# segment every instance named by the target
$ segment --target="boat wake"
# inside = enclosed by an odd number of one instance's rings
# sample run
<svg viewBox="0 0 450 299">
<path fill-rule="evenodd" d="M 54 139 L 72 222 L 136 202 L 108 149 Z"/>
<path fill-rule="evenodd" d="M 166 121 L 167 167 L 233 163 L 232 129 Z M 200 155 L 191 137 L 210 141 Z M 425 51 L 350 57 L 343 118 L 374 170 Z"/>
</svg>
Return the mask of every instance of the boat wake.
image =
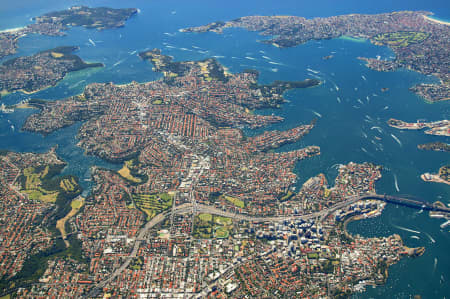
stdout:
<svg viewBox="0 0 450 299">
<path fill-rule="evenodd" d="M 373 126 L 369 129 L 373 130 L 377 130 L 380 134 L 383 134 L 383 131 L 381 127 L 377 126 Z"/>
<path fill-rule="evenodd" d="M 430 239 L 431 243 L 436 243 L 435 239 L 432 238 L 431 235 L 427 234 L 429 233 L 424 232 L 425 235 Z"/>
<path fill-rule="evenodd" d="M 332 164 L 331 168 L 336 169 L 337 169 L 343 166 L 343 164 L 338 163 L 333 165 Z"/>
<path fill-rule="evenodd" d="M 397 137 L 393 134 L 391 134 L 391 136 L 402 148 L 402 142 L 397 138 L 399 137 Z"/>
<path fill-rule="evenodd" d="M 400 189 L 399 188 L 396 174 L 394 174 L 394 184 L 397 191 L 398 192 L 400 192 Z"/>
<path fill-rule="evenodd" d="M 113 67 L 115 67 L 119 65 L 125 61 L 126 59 L 127 58 L 120 60 L 113 64 Z"/>
<path fill-rule="evenodd" d="M 77 87 L 84 82 L 86 82 L 86 80 L 82 80 L 68 87 L 70 89 L 76 88 Z"/>
<path fill-rule="evenodd" d="M 321 73 L 319 71 L 308 68 L 307 69 L 308 71 L 313 73 L 317 74 Z"/>
<path fill-rule="evenodd" d="M 394 227 L 401 230 L 417 234 L 419 234 L 422 232 L 411 229 L 396 225 L 393 225 L 393 227 Z"/>
</svg>

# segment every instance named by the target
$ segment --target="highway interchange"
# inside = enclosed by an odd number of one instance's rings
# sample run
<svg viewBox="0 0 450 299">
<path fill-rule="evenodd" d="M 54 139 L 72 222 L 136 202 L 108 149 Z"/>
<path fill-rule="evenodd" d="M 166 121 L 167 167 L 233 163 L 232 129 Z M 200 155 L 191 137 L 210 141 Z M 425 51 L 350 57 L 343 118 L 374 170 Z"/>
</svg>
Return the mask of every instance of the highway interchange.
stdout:
<svg viewBox="0 0 450 299">
<path fill-rule="evenodd" d="M 235 220 L 241 220 L 255 222 L 277 222 L 286 220 L 299 219 L 306 220 L 318 218 L 321 222 L 329 215 L 335 211 L 352 204 L 360 200 L 375 199 L 382 199 L 383 196 L 375 194 L 367 194 L 359 196 L 352 196 L 343 201 L 336 204 L 329 208 L 316 212 L 308 214 L 298 214 L 286 216 L 277 216 L 259 217 L 225 211 L 209 205 L 199 204 L 195 202 L 187 203 L 177 206 L 173 206 L 172 209 L 159 214 L 153 218 L 141 228 L 136 237 L 133 248 L 130 254 L 125 260 L 123 264 L 118 268 L 106 279 L 100 282 L 91 290 L 87 296 L 89 298 L 98 296 L 103 288 L 104 287 L 122 273 L 129 265 L 133 258 L 135 258 L 142 241 L 146 241 L 146 236 L 150 229 L 163 221 L 169 216 L 176 214 L 183 214 L 192 213 L 193 216 L 200 213 L 206 213 L 231 218 Z M 226 274 L 231 269 L 227 269 Z"/>
</svg>

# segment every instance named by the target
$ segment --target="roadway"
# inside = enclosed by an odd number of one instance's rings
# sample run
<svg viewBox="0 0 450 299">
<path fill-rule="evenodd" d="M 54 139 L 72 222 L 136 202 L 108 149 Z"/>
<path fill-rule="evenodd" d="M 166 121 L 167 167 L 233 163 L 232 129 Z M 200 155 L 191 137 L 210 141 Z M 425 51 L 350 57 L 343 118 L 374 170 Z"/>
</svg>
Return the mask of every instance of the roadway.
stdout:
<svg viewBox="0 0 450 299">
<path fill-rule="evenodd" d="M 142 241 L 149 230 L 155 226 L 163 221 L 166 217 L 168 213 L 164 212 L 156 216 L 150 221 L 141 229 L 136 237 L 136 241 L 135 242 L 132 250 L 130 254 L 126 259 L 124 263 L 118 268 L 106 279 L 99 283 L 91 290 L 86 298 L 97 297 L 99 293 L 103 288 L 106 285 L 123 272 L 127 268 L 131 261 L 136 256 Z"/>
<path fill-rule="evenodd" d="M 380 200 L 390 203 L 404 205 L 416 208 L 427 208 L 431 210 L 450 212 L 450 209 L 436 206 L 428 203 L 390 196 L 374 194 L 365 194 L 367 195 L 353 196 L 349 197 L 345 200 L 336 204 L 329 208 L 314 213 L 283 216 L 269 216 L 265 217 L 253 216 L 225 211 L 212 206 L 190 202 L 174 207 L 170 210 L 157 215 L 142 228 L 137 235 L 132 251 L 123 264 L 118 268 L 106 279 L 97 284 L 87 295 L 88 298 L 98 296 L 101 290 L 110 282 L 119 275 L 127 268 L 131 261 L 136 256 L 140 246 L 146 235 L 151 228 L 160 223 L 170 214 L 205 213 L 231 218 L 235 220 L 239 220 L 255 222 L 275 222 L 298 219 L 307 220 L 317 218 L 321 222 L 335 211 L 341 209 L 358 201 L 371 199 Z"/>
<path fill-rule="evenodd" d="M 330 208 L 322 211 L 304 215 L 276 216 L 260 217 L 241 214 L 221 210 L 216 207 L 195 203 L 195 213 L 207 213 L 230 218 L 237 220 L 251 221 L 254 222 L 276 222 L 285 220 L 298 219 L 306 220 L 331 214 L 328 210 L 333 211 L 360 200 L 361 197 L 351 197 L 345 201 L 341 202 Z M 136 256 L 142 241 L 145 240 L 145 236 L 151 228 L 160 223 L 170 214 L 174 213 L 177 214 L 181 214 L 192 213 L 194 205 L 193 203 L 185 203 L 172 209 L 171 212 L 167 212 L 167 211 L 157 215 L 142 228 L 137 235 L 135 241 L 132 251 L 123 264 L 118 268 L 106 279 L 100 282 L 91 290 L 87 296 L 87 298 L 96 297 L 106 285 L 118 276 L 128 267 L 132 259 Z"/>
</svg>

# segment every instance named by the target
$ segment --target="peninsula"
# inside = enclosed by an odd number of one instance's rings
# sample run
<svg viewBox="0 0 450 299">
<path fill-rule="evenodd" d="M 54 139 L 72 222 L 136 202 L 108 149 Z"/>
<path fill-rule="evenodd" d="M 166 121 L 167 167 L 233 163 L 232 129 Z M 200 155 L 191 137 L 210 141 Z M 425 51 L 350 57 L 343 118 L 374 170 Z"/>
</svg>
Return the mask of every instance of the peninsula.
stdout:
<svg viewBox="0 0 450 299">
<path fill-rule="evenodd" d="M 409 123 L 399 120 L 391 118 L 387 122 L 389 126 L 399 129 L 412 130 L 421 130 L 425 128 L 430 128 L 424 132 L 425 134 L 441 136 L 450 136 L 450 120 L 444 120 L 433 122 L 421 122 L 417 121 L 416 123 Z"/>
<path fill-rule="evenodd" d="M 27 93 L 33 93 L 48 87 L 56 85 L 67 73 L 94 67 L 103 67 L 102 63 L 85 63 L 81 58 L 71 53 L 79 48 L 76 47 L 60 47 L 40 52 L 31 56 L 19 57 L 5 61 L 0 67 L 0 91 L 2 96 L 15 91 L 21 91 Z"/>
<path fill-rule="evenodd" d="M 0 32 L 0 58 L 16 53 L 18 40 L 23 37 L 30 34 L 38 34 L 54 36 L 63 35 L 70 27 L 81 26 L 88 28 L 94 28 L 100 30 L 120 27 L 124 25 L 125 21 L 138 12 L 136 8 L 117 9 L 102 7 L 91 8 L 84 6 L 74 6 L 66 10 L 53 12 L 34 18 L 35 23 L 28 25 L 24 27 Z"/>
<path fill-rule="evenodd" d="M 125 85 L 103 84 L 96 83 L 87 86 L 83 94 L 63 101 L 50 101 L 30 100 L 27 104 L 42 109 L 41 113 L 33 115 L 25 122 L 24 129 L 29 131 L 47 134 L 78 121 L 94 119 L 83 126 L 80 132 L 81 143 L 87 142 L 85 149 L 89 152 L 101 150 L 103 159 L 107 157 L 112 160 L 123 158 L 133 153 L 150 138 L 148 132 L 164 127 L 171 128 L 171 132 L 195 137 L 208 135 L 216 130 L 213 126 L 225 127 L 234 126 L 255 128 L 282 121 L 281 117 L 273 115 L 264 116 L 251 113 L 251 109 L 259 109 L 267 107 L 274 108 L 286 101 L 281 95 L 288 89 L 310 87 L 320 84 L 319 80 L 312 79 L 296 82 L 276 81 L 269 85 L 257 85 L 258 73 L 254 71 L 247 71 L 237 74 L 228 74 L 214 58 L 202 61 L 172 62 L 169 56 L 161 55 L 159 49 L 139 54 L 153 63 L 155 70 L 163 72 L 164 76 L 163 80 L 140 84 L 135 82 Z M 109 120 L 117 104 L 124 105 L 128 108 L 113 118 L 115 125 L 105 123 L 104 130 L 118 126 L 127 136 L 132 123 L 139 124 L 132 132 L 143 137 L 130 142 L 113 144 L 105 140 L 104 146 L 112 146 L 116 149 L 104 151 L 98 144 L 100 140 L 90 134 L 93 129 L 89 127 L 102 119 Z M 177 114 L 167 119 L 166 115 Z"/>
<path fill-rule="evenodd" d="M 78 133 L 79 144 L 87 153 L 123 165 L 119 172 L 95 167 L 91 171 L 94 186 L 90 196 L 73 204 L 73 210 L 83 204 L 75 218 L 70 211 L 62 220 L 65 226 L 77 232 L 80 259 L 64 256 L 54 256 L 48 259 L 37 283 L 15 290 L 17 296 L 80 297 L 94 298 L 101 297 L 242 297 L 265 298 L 277 293 L 281 297 L 306 297 L 347 296 L 362 286 L 385 283 L 388 267 L 404 257 L 423 254 L 424 248 L 407 248 L 398 235 L 376 238 L 365 238 L 349 235 L 344 227 L 352 219 L 375 217 L 382 212 L 388 198 L 376 194 L 375 183 L 381 176 L 381 167 L 370 163 L 350 163 L 340 166 L 333 186 L 329 186 L 324 174 L 315 175 L 296 190 L 297 177 L 293 170 L 298 160 L 311 159 L 320 154 L 320 147 L 310 145 L 294 150 L 283 150 L 282 145 L 297 142 L 314 128 L 316 119 L 283 131 L 274 130 L 251 136 L 245 134 L 242 128 L 260 128 L 284 120 L 275 114 L 265 115 L 255 113 L 253 109 L 274 108 L 284 103 L 283 93 L 289 89 L 311 87 L 321 82 L 313 80 L 290 82 L 280 81 L 265 85 L 258 84 L 258 73 L 252 70 L 231 74 L 215 59 L 175 62 L 155 48 L 139 54 L 164 75 L 160 80 L 122 85 L 107 83 L 90 83 L 80 95 L 57 101 L 30 100 L 28 104 L 41 110 L 26 120 L 23 129 L 44 135 L 83 120 Z"/>
<path fill-rule="evenodd" d="M 381 71 L 392 71 L 400 68 L 404 68 L 416 71 L 426 75 L 434 75 L 440 80 L 440 84 L 419 84 L 410 89 L 431 103 L 450 99 L 450 25 L 428 18 L 433 13 L 422 11 L 401 11 L 395 12 L 371 15 L 355 14 L 310 19 L 294 16 L 248 16 L 225 22 L 216 22 L 203 26 L 181 29 L 182 32 L 205 32 L 209 31 L 220 33 L 227 28 L 238 27 L 253 31 L 260 31 L 262 35 L 274 37 L 261 42 L 272 44 L 278 47 L 292 47 L 309 41 L 336 38 L 346 36 L 367 39 L 377 45 L 389 46 L 396 54 L 395 60 L 382 60 L 371 58 L 360 57 L 370 68 Z"/>
<path fill-rule="evenodd" d="M 439 170 L 438 174 L 434 174 L 426 173 L 422 174 L 421 177 L 424 181 L 431 182 L 442 183 L 450 185 L 450 165 L 445 165 L 447 166 L 442 166 Z"/>
<path fill-rule="evenodd" d="M 446 152 L 450 152 L 450 144 L 442 142 L 430 142 L 432 143 L 421 144 L 417 145 L 418 149 L 425 150 L 442 151 Z"/>
</svg>

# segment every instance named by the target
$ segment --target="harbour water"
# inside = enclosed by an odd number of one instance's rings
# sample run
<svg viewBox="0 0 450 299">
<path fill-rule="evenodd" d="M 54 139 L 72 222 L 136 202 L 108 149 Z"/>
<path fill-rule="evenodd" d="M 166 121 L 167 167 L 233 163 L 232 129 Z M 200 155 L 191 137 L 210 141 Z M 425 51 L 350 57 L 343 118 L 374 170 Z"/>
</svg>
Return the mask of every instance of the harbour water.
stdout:
<svg viewBox="0 0 450 299">
<path fill-rule="evenodd" d="M 281 49 L 257 42 L 265 38 L 255 33 L 237 29 L 226 30 L 221 36 L 213 33 L 197 34 L 179 34 L 178 29 L 219 20 L 227 20 L 246 15 L 265 14 L 288 14 L 309 17 L 326 16 L 348 13 L 376 13 L 408 9 L 433 11 L 439 19 L 450 19 L 449 5 L 444 1 L 379 1 L 369 4 L 358 1 L 344 1 L 337 9 L 332 0 L 299 5 L 296 1 L 284 1 L 281 5 L 271 1 L 230 1 L 225 2 L 205 1 L 142 1 L 63 1 L 50 0 L 40 1 L 22 0 L 1 4 L 0 30 L 27 25 L 31 17 L 54 10 L 82 4 L 93 6 L 137 7 L 141 12 L 129 20 L 124 28 L 101 31 L 71 28 L 64 37 L 29 36 L 19 40 L 19 51 L 15 56 L 28 55 L 57 46 L 76 45 L 81 49 L 75 53 L 88 62 L 104 62 L 105 68 L 86 70 L 70 74 L 56 86 L 34 94 L 32 98 L 56 100 L 80 93 L 87 84 L 94 82 L 126 83 L 132 81 L 143 82 L 158 79 L 161 75 L 153 72 L 150 64 L 139 59 L 137 53 L 146 49 L 161 48 L 164 54 L 173 55 L 175 60 L 195 60 L 214 56 L 232 72 L 237 72 L 250 68 L 260 70 L 260 83 L 268 83 L 274 80 L 301 80 L 317 76 L 325 83 L 315 88 L 288 91 L 285 96 L 289 101 L 281 109 L 257 111 L 262 114 L 276 114 L 284 117 L 285 121 L 270 127 L 245 133 L 256 134 L 269 129 L 284 130 L 318 118 L 317 126 L 302 141 L 282 147 L 282 151 L 295 149 L 307 145 L 321 146 L 321 155 L 297 164 L 298 188 L 311 176 L 324 172 L 331 186 L 338 171 L 332 165 L 367 161 L 384 166 L 383 177 L 376 185 L 378 193 L 397 195 L 408 194 L 430 202 L 441 200 L 447 205 L 450 201 L 450 189 L 447 185 L 423 182 L 419 175 L 425 172 L 436 172 L 442 164 L 449 163 L 448 153 L 416 150 L 417 144 L 435 141 L 449 142 L 448 138 L 425 135 L 418 131 L 402 131 L 388 127 L 386 121 L 392 117 L 408 121 L 420 119 L 438 120 L 450 117 L 449 103 L 427 104 L 407 89 L 418 82 L 435 82 L 436 79 L 405 70 L 386 73 L 369 70 L 356 56 L 390 58 L 395 55 L 388 48 L 375 46 L 366 41 L 343 39 L 310 42 L 293 48 Z M 413 259 L 406 258 L 390 268 L 388 282 L 376 288 L 369 287 L 366 292 L 354 295 L 355 298 L 409 298 L 419 293 L 424 298 L 448 298 L 450 287 L 450 240 L 449 227 L 440 229 L 441 220 L 428 218 L 427 213 L 403 207 L 387 205 L 385 212 L 378 218 L 349 223 L 350 233 L 371 237 L 399 234 L 408 247 L 425 246 L 426 251 L 423 256 Z M 121 166 L 105 162 L 95 157 L 83 155 L 83 150 L 76 146 L 76 133 L 81 124 L 62 129 L 46 137 L 19 131 L 25 118 L 35 111 L 22 109 L 8 114 L 0 113 L 0 148 L 21 151 L 43 152 L 58 144 L 57 153 L 70 164 L 64 171 L 79 176 L 84 188 L 90 190 L 89 168 L 94 165 L 115 169 Z M 2 103 L 13 104 L 31 96 L 16 92 L 1 99 Z M 333 59 L 323 60 L 326 55 L 333 55 Z M 381 88 L 390 88 L 382 93 Z"/>
</svg>

